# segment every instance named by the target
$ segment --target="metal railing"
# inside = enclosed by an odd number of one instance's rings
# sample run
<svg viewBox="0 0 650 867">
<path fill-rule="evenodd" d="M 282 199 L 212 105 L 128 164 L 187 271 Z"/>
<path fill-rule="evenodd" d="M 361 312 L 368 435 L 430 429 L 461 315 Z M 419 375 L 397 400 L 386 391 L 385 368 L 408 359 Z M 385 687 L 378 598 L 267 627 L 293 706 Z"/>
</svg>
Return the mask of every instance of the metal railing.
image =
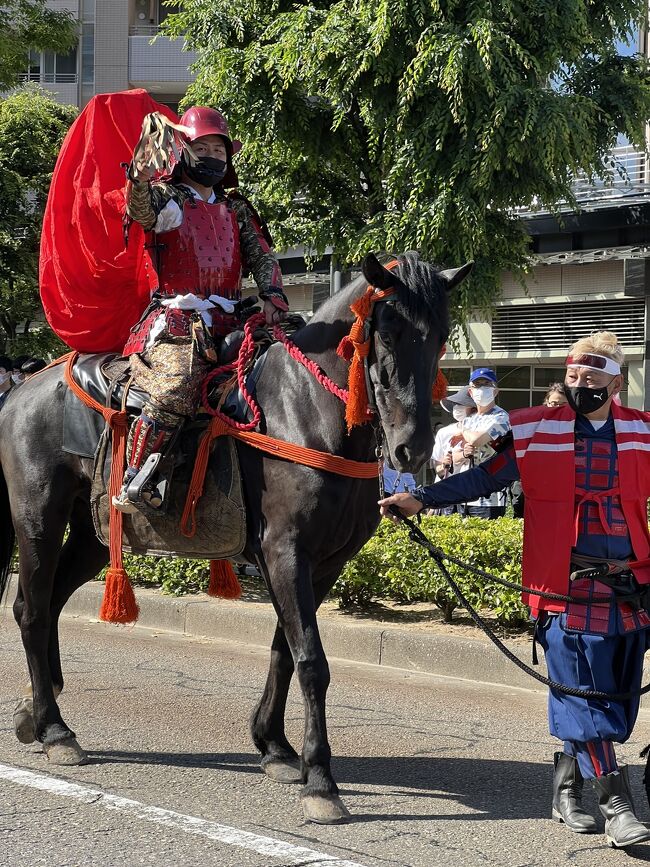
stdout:
<svg viewBox="0 0 650 867">
<path fill-rule="evenodd" d="M 138 36 L 155 37 L 159 32 L 161 28 L 157 25 L 133 25 L 129 27 L 129 36 Z"/>
<path fill-rule="evenodd" d="M 604 207 L 610 204 L 622 203 L 626 200 L 650 197 L 650 166 L 648 160 L 648 153 L 639 150 L 630 144 L 613 149 L 603 162 L 603 177 L 590 179 L 582 172 L 578 173 L 573 180 L 572 190 L 576 200 L 582 207 Z M 516 213 L 523 215 L 547 212 L 548 208 L 535 199 L 528 205 L 514 209 Z M 568 202 L 559 202 L 559 208 L 568 207 Z"/>
<path fill-rule="evenodd" d="M 20 76 L 20 80 L 24 82 L 28 81 L 33 82 L 49 84 L 56 83 L 77 83 L 78 79 L 78 75 L 75 73 L 25 73 Z"/>
</svg>

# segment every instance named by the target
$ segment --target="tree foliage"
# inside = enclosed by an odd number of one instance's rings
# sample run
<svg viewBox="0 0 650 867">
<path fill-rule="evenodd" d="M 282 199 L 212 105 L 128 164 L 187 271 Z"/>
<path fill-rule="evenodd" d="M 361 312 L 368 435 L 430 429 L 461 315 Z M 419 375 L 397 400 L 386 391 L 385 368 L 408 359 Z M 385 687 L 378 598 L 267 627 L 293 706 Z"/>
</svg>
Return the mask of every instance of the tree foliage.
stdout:
<svg viewBox="0 0 650 867">
<path fill-rule="evenodd" d="M 77 41 L 77 24 L 70 12 L 53 10 L 46 7 L 46 0 L 6 0 L 2 4 L 2 28 L 0 28 L 0 91 L 6 90 L 18 83 L 20 76 L 26 72 L 30 49 L 41 51 L 68 52 Z"/>
<path fill-rule="evenodd" d="M 493 299 L 501 269 L 521 267 L 527 259 L 528 237 L 511 210 L 535 199 L 551 208 L 571 195 L 571 173 L 581 170 L 592 176 L 603 174 L 603 159 L 621 132 L 643 147 L 644 124 L 650 113 L 650 87 L 644 58 L 617 56 L 616 42 L 628 38 L 630 23 L 644 18 L 644 0 L 328 0 L 307 3 L 294 0 L 184 0 L 180 12 L 166 19 L 169 34 L 184 37 L 188 47 L 198 52 L 197 77 L 184 102 L 221 106 L 246 146 L 238 161 L 241 178 L 270 219 L 280 244 L 303 243 L 321 253 L 330 244 L 346 263 L 356 261 L 368 250 L 418 248 L 425 257 L 452 266 L 472 257 L 478 262 L 473 279 L 460 285 L 458 300 L 461 310 Z"/>
<path fill-rule="evenodd" d="M 76 108 L 59 104 L 47 93 L 32 86 L 17 91 L 0 102 L 0 341 L 3 351 L 17 352 L 17 325 L 23 325 L 27 331 L 41 310 L 38 289 L 38 261 L 40 234 L 43 212 L 57 155 L 64 137 L 76 114 Z M 49 330 L 34 336 L 32 347 L 25 335 L 20 337 L 20 351 L 45 353 L 55 341 Z"/>
</svg>

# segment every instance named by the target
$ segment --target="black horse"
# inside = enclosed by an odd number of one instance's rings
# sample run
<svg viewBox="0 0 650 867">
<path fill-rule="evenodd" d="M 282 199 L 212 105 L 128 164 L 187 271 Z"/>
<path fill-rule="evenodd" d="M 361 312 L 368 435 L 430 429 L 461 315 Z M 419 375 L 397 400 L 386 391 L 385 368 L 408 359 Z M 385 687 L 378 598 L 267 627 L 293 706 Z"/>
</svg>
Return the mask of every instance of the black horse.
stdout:
<svg viewBox="0 0 650 867">
<path fill-rule="evenodd" d="M 378 524 L 378 482 L 348 478 L 275 459 L 237 442 L 249 521 L 245 557 L 261 569 L 278 616 L 267 683 L 251 722 L 252 737 L 262 756 L 262 768 L 274 781 L 303 782 L 302 799 L 306 818 L 319 822 L 336 822 L 348 816 L 331 773 L 325 706 L 330 673 L 317 628 L 316 611 L 346 563 L 366 542 Z M 432 453 L 431 396 L 439 354 L 448 334 L 447 292 L 470 272 L 471 264 L 443 273 L 411 252 L 398 257 L 397 268 L 387 271 L 371 253 L 364 262 L 363 275 L 322 306 L 307 325 L 294 335 L 295 343 L 343 388 L 346 384 L 348 365 L 335 351 L 354 320 L 349 306 L 370 285 L 396 290 L 373 308 L 368 366 L 370 387 L 377 411 L 377 425 L 365 424 L 347 434 L 342 403 L 324 388 L 278 344 L 271 347 L 257 391 L 268 435 L 358 461 L 372 461 L 381 430 L 387 459 L 397 470 L 415 472 Z M 59 615 L 72 593 L 106 566 L 109 551 L 95 537 L 89 505 L 92 462 L 62 451 L 62 415 L 66 385 L 59 365 L 28 381 L 8 400 L 0 416 L 0 597 L 5 588 L 16 540 L 19 552 L 19 587 L 14 607 L 29 665 L 31 688 L 14 715 L 15 733 L 22 742 L 40 741 L 51 763 L 80 765 L 86 757 L 61 715 L 56 699 L 63 686 L 58 630 Z M 305 701 L 304 743 L 300 758 L 285 736 L 284 719 L 288 688 L 295 669 Z"/>
</svg>

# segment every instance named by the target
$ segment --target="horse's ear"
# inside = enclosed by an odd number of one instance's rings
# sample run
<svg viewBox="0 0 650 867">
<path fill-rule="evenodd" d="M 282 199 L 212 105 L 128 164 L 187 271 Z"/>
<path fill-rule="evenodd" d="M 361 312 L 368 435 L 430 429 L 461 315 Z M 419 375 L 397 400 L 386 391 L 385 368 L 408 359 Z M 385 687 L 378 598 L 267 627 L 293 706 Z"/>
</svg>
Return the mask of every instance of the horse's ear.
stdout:
<svg viewBox="0 0 650 867">
<path fill-rule="evenodd" d="M 387 289 L 394 285 L 395 281 L 395 277 L 390 271 L 383 267 L 373 252 L 369 252 L 366 256 L 362 264 L 362 272 L 369 285 L 379 289 Z"/>
<path fill-rule="evenodd" d="M 443 278 L 447 281 L 447 290 L 449 291 L 457 285 L 470 274 L 474 266 L 474 261 L 469 261 L 459 268 L 443 270 L 439 272 L 439 276 Z"/>
</svg>

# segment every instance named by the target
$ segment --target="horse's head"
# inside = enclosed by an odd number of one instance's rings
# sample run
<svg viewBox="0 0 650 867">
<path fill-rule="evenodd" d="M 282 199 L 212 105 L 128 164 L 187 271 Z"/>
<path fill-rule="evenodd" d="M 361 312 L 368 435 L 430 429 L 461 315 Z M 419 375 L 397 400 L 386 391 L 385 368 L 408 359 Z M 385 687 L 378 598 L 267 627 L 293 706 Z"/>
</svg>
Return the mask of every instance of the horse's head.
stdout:
<svg viewBox="0 0 650 867">
<path fill-rule="evenodd" d="M 388 453 L 387 457 L 394 468 L 402 472 L 416 472 L 431 455 L 433 442 L 431 419 L 431 399 L 433 383 L 437 374 L 439 358 L 449 333 L 448 292 L 470 273 L 474 263 L 468 263 L 457 269 L 442 271 L 420 259 L 418 253 L 410 252 L 396 258 L 399 264 L 392 270 L 383 267 L 373 253 L 364 260 L 362 271 L 368 283 L 378 289 L 393 289 L 394 293 L 384 301 L 375 304 L 372 327 L 373 338 L 368 363 L 372 390 Z"/>
</svg>

